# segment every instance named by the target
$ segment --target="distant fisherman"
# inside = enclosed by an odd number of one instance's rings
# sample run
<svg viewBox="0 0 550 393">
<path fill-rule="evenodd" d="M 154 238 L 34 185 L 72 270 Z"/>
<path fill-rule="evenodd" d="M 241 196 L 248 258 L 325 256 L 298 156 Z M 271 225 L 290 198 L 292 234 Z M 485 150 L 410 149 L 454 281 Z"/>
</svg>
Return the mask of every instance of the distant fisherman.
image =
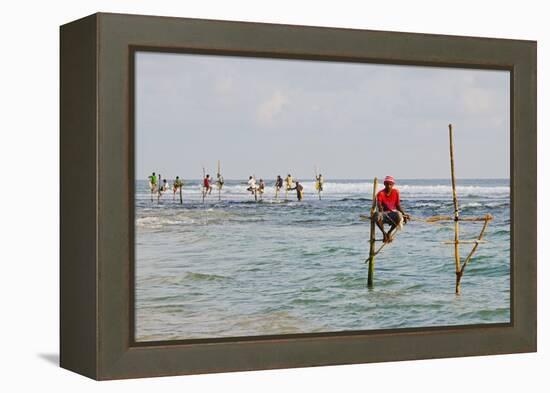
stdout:
<svg viewBox="0 0 550 393">
<path fill-rule="evenodd" d="M 180 176 L 176 176 L 176 177 L 173 184 L 173 190 L 174 196 L 178 190 L 183 187 L 183 183 L 179 177 Z"/>
<path fill-rule="evenodd" d="M 286 186 L 286 190 L 290 190 L 293 189 L 292 186 L 293 182 L 293 178 L 292 178 L 291 174 L 288 174 L 285 180 Z"/>
<path fill-rule="evenodd" d="M 391 242 L 393 239 L 393 235 L 397 228 L 402 226 L 402 224 L 407 222 L 410 216 L 404 212 L 400 204 L 400 194 L 398 189 L 394 188 L 395 182 L 394 178 L 391 176 L 386 176 L 384 180 L 384 189 L 378 192 L 377 199 L 378 212 L 375 214 L 374 218 L 377 225 L 383 233 L 383 239 L 384 243 Z M 387 233 L 384 229 L 384 224 L 390 224 L 390 229 Z"/>
<path fill-rule="evenodd" d="M 157 177 L 154 171 L 151 176 L 148 177 L 149 181 L 149 186 L 152 193 L 156 191 L 157 185 Z"/>
<path fill-rule="evenodd" d="M 258 191 L 260 194 L 261 196 L 264 193 L 265 189 L 265 184 L 263 179 L 260 179 L 259 182 Z"/>
<path fill-rule="evenodd" d="M 294 183 L 296 184 L 295 187 L 292 187 L 291 190 L 296 190 L 297 192 L 297 197 L 298 201 L 301 201 L 303 196 L 303 186 L 297 181 Z"/>
<path fill-rule="evenodd" d="M 279 174 L 275 182 L 275 188 L 277 193 L 282 189 L 283 185 L 283 180 L 281 176 Z"/>
<path fill-rule="evenodd" d="M 249 191 L 252 193 L 250 194 L 255 194 L 256 190 L 257 190 L 256 181 L 253 176 L 249 176 L 248 185 L 247 191 Z"/>
<path fill-rule="evenodd" d="M 165 192 L 168 191 L 169 187 L 169 186 L 166 179 L 163 179 L 163 181 L 162 185 L 160 189 L 161 192 Z"/>
<path fill-rule="evenodd" d="M 224 184 L 224 179 L 222 175 L 218 172 L 217 175 L 217 182 L 216 180 L 217 187 L 220 191 L 221 190 Z"/>
<path fill-rule="evenodd" d="M 211 181 L 210 175 L 208 173 L 203 180 L 203 191 L 204 195 L 209 194 L 211 194 L 212 190 Z"/>
<path fill-rule="evenodd" d="M 320 192 L 321 191 L 323 191 L 323 184 L 324 182 L 322 174 L 319 174 L 316 179 L 316 190 Z"/>
</svg>

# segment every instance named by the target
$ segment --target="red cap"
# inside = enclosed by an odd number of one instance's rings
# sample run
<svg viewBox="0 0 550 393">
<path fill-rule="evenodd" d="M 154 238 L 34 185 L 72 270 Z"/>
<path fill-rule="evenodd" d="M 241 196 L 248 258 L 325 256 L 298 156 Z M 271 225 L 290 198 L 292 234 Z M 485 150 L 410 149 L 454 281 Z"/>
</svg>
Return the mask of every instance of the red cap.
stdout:
<svg viewBox="0 0 550 393">
<path fill-rule="evenodd" d="M 384 183 L 388 183 L 395 184 L 395 181 L 393 177 L 391 176 L 386 176 L 384 179 Z"/>
</svg>

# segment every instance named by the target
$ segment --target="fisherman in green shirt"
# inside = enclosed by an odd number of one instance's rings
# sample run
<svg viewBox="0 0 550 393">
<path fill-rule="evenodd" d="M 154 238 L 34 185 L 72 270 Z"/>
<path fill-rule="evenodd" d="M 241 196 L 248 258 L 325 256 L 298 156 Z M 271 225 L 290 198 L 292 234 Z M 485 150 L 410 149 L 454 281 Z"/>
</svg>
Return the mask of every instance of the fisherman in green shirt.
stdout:
<svg viewBox="0 0 550 393">
<path fill-rule="evenodd" d="M 155 192 L 155 191 L 157 187 L 157 177 L 154 171 L 151 176 L 148 177 L 149 181 L 149 186 L 152 193 Z"/>
</svg>

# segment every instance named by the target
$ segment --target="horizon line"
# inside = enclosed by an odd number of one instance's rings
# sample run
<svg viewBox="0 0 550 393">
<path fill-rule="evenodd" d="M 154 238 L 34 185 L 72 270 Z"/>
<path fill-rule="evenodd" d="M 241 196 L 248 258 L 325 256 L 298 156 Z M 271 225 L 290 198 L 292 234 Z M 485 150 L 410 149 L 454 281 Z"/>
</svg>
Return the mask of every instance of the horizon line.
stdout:
<svg viewBox="0 0 550 393">
<path fill-rule="evenodd" d="M 511 180 L 511 178 L 509 177 L 457 177 L 456 180 Z M 428 178 L 398 178 L 397 180 L 401 181 L 414 180 L 447 180 L 451 181 L 451 179 L 446 177 L 430 177 Z M 363 178 L 350 178 L 328 177 L 324 177 L 324 181 L 331 180 L 373 180 L 373 177 Z M 242 178 L 224 178 L 225 181 L 237 181 L 248 180 L 247 176 Z M 186 178 L 189 180 L 203 180 L 202 176 L 201 178 Z M 135 178 L 135 180 L 148 180 L 148 178 Z M 295 179 L 300 179 L 300 176 L 291 176 Z M 209 177 L 214 180 L 217 178 L 214 176 Z M 382 177 L 378 177 L 378 181 L 384 178 Z M 265 178 L 256 176 L 256 179 Z M 287 176 L 281 176 L 283 179 Z M 167 177 L 171 179 L 176 177 Z M 312 178 L 310 179 L 313 181 L 316 179 Z"/>
</svg>

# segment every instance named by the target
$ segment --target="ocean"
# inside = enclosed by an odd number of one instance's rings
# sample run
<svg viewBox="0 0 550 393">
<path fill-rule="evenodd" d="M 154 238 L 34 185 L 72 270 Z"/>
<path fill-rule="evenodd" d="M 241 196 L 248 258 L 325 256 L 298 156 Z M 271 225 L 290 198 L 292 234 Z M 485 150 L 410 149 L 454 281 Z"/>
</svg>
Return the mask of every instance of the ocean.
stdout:
<svg viewBox="0 0 550 393">
<path fill-rule="evenodd" d="M 246 190 L 246 181 L 226 181 L 219 198 L 216 186 L 202 203 L 200 180 L 184 181 L 183 204 L 169 192 L 152 201 L 146 180 L 135 181 L 135 336 L 137 341 L 173 340 L 344 331 L 499 323 L 510 322 L 510 188 L 508 179 L 458 179 L 457 188 L 461 216 L 494 215 L 484 236 L 487 241 L 479 246 L 462 279 L 462 295 L 455 296 L 455 267 L 453 246 L 441 242 L 454 239 L 453 223 L 433 225 L 411 220 L 375 259 L 374 289 L 367 288 L 367 264 L 370 223 L 359 219 L 359 214 L 370 214 L 373 180 L 340 180 L 326 179 L 320 201 L 312 180 L 304 182 L 304 200 L 298 203 L 295 191 L 290 191 L 286 201 L 284 190 L 276 201 L 272 180 L 266 182 L 266 193 L 258 203 Z M 403 209 L 414 217 L 423 218 L 435 215 L 453 215 L 452 190 L 448 179 L 398 180 L 396 187 L 400 190 Z M 461 239 L 476 239 L 483 223 L 479 223 L 461 223 Z M 472 244 L 460 246 L 463 258 L 471 250 Z"/>
</svg>

